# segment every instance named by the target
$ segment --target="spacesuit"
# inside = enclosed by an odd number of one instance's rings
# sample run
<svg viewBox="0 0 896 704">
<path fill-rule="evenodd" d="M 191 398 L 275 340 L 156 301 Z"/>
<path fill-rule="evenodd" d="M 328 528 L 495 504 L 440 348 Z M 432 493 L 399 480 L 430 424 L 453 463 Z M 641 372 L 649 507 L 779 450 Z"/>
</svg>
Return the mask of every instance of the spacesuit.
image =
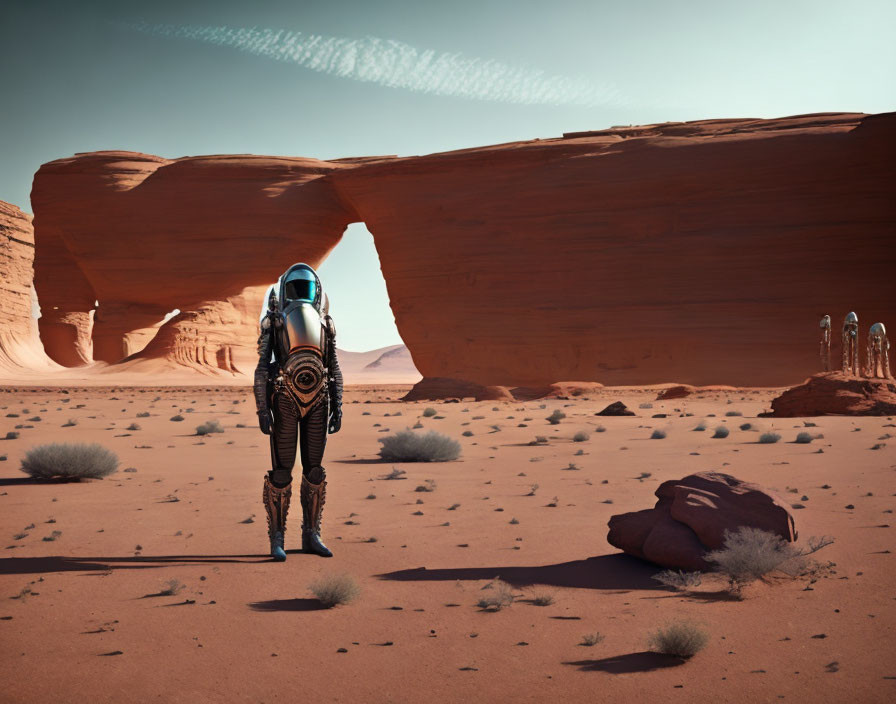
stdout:
<svg viewBox="0 0 896 704">
<path fill-rule="evenodd" d="M 821 335 L 820 348 L 820 354 L 822 363 L 823 371 L 827 372 L 831 370 L 831 319 L 829 315 L 824 315 L 820 322 Z"/>
<path fill-rule="evenodd" d="M 885 325 L 879 322 L 872 325 L 869 331 L 867 351 L 867 377 L 892 379 L 889 361 L 889 341 L 887 337 Z"/>
<path fill-rule="evenodd" d="M 254 374 L 254 391 L 260 428 L 270 439 L 272 469 L 264 477 L 263 500 L 267 516 L 271 555 L 277 561 L 285 560 L 284 536 L 292 489 L 292 473 L 298 443 L 302 469 L 302 479 L 299 493 L 303 512 L 302 535 L 302 551 L 328 557 L 333 554 L 322 541 L 320 535 L 321 516 L 326 494 L 326 476 L 322 461 L 328 433 L 337 433 L 341 426 L 343 381 L 336 354 L 335 326 L 328 312 L 329 303 L 314 269 L 306 263 L 292 265 L 269 290 L 266 308 L 261 318 L 258 345 L 259 361 Z"/>
<path fill-rule="evenodd" d="M 842 371 L 846 374 L 852 376 L 860 376 L 861 372 L 859 365 L 859 355 L 858 318 L 855 312 L 849 312 L 845 317 L 842 329 Z"/>
</svg>

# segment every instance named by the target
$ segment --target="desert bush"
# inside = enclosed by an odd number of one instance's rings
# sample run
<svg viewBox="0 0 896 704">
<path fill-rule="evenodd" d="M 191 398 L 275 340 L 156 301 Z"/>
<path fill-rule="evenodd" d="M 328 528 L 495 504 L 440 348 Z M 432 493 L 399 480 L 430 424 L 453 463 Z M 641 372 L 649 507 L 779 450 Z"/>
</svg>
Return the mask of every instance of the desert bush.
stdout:
<svg viewBox="0 0 896 704">
<path fill-rule="evenodd" d="M 582 641 L 581 645 L 590 647 L 595 645 L 601 642 L 605 639 L 605 636 L 598 632 L 594 632 L 596 633 L 585 634 Z"/>
<path fill-rule="evenodd" d="M 142 418 L 149 417 L 150 413 L 148 411 L 144 412 L 138 412 L 135 417 Z"/>
<path fill-rule="evenodd" d="M 594 429 L 596 433 L 597 432 L 601 433 L 606 431 L 605 427 L 601 425 L 597 425 Z"/>
<path fill-rule="evenodd" d="M 562 411 L 556 408 L 551 414 L 545 418 L 550 424 L 559 424 L 560 420 L 566 417 L 566 414 Z"/>
<path fill-rule="evenodd" d="M 408 429 L 378 440 L 383 445 L 379 452 L 380 458 L 387 461 L 412 462 L 417 461 L 446 461 L 458 459 L 461 451 L 461 447 L 459 442 L 434 430 L 424 434 L 415 433 Z"/>
<path fill-rule="evenodd" d="M 387 475 L 384 476 L 383 479 L 388 480 L 394 480 L 405 479 L 406 470 L 400 469 L 393 467 L 392 471 Z"/>
<path fill-rule="evenodd" d="M 309 589 L 315 595 L 322 605 L 328 608 L 341 604 L 347 604 L 356 598 L 360 593 L 360 587 L 349 574 L 329 574 L 321 577 L 310 584 Z"/>
<path fill-rule="evenodd" d="M 69 419 L 67 422 L 62 425 L 62 427 L 73 427 L 77 425 L 77 421 L 73 419 Z"/>
<path fill-rule="evenodd" d="M 723 537 L 725 547 L 706 553 L 705 561 L 715 564 L 715 571 L 728 578 L 730 591 L 739 594 L 743 586 L 777 570 L 792 576 L 802 575 L 816 566 L 806 557 L 832 543 L 834 539 L 827 537 L 808 539 L 806 548 L 799 548 L 775 533 L 747 526 L 741 526 L 734 532 L 726 530 Z"/>
<path fill-rule="evenodd" d="M 184 420 L 183 416 L 179 414 L 176 415 L 170 418 L 170 420 L 175 422 L 179 422 Z"/>
<path fill-rule="evenodd" d="M 497 611 L 512 604 L 514 600 L 511 585 L 498 578 L 484 588 L 491 591 L 490 593 L 480 598 L 476 605 L 483 610 Z"/>
<path fill-rule="evenodd" d="M 751 423 L 744 423 L 739 426 L 740 430 L 744 431 L 748 431 L 752 429 L 753 427 Z"/>
<path fill-rule="evenodd" d="M 196 435 L 205 435 L 213 433 L 223 433 L 224 429 L 216 418 L 197 426 L 196 431 Z"/>
<path fill-rule="evenodd" d="M 20 433 L 16 431 L 8 431 L 6 434 L 5 438 L 6 440 L 10 440 L 17 439 L 20 435 Z"/>
<path fill-rule="evenodd" d="M 531 600 L 534 605 L 541 606 L 548 606 L 554 604 L 556 599 L 554 592 L 541 591 L 539 592 L 534 592 Z"/>
<path fill-rule="evenodd" d="M 469 430 L 465 430 L 464 432 L 463 430 L 462 436 L 466 437 L 470 437 L 474 435 L 474 433 L 473 432 Z"/>
<path fill-rule="evenodd" d="M 573 437 L 573 442 L 583 442 L 588 440 L 590 436 L 584 431 L 578 431 Z"/>
<path fill-rule="evenodd" d="M 649 402 L 644 402 L 639 404 L 639 408 L 642 409 L 651 409 L 653 408 L 653 404 Z"/>
<path fill-rule="evenodd" d="M 428 407 L 427 406 L 422 413 L 423 417 L 430 417 L 434 416 L 438 413 L 437 412 L 434 408 Z"/>
<path fill-rule="evenodd" d="M 53 443 L 35 447 L 26 452 L 21 464 L 21 471 L 35 478 L 43 479 L 58 478 L 101 478 L 116 472 L 119 462 L 117 455 L 99 444 Z"/>
<path fill-rule="evenodd" d="M 702 573 L 698 571 L 694 572 L 674 571 L 676 570 L 667 569 L 651 577 L 653 579 L 668 587 L 683 591 L 697 587 L 702 583 Z"/>
<path fill-rule="evenodd" d="M 762 444 L 770 444 L 777 443 L 781 439 L 781 435 L 777 433 L 773 432 L 765 432 L 760 435 L 758 442 Z"/>
<path fill-rule="evenodd" d="M 729 411 L 724 414 L 728 417 L 734 417 L 743 416 L 742 412 L 738 411 Z"/>
<path fill-rule="evenodd" d="M 729 429 L 725 426 L 717 426 L 714 431 L 712 438 L 725 438 L 729 436 Z"/>
<path fill-rule="evenodd" d="M 807 432 L 803 431 L 803 432 L 798 433 L 796 437 L 795 442 L 799 444 L 807 444 L 812 442 L 813 438 L 811 434 Z"/>
<path fill-rule="evenodd" d="M 703 628 L 690 621 L 674 621 L 650 634 L 649 639 L 650 648 L 657 652 L 685 659 L 690 658 L 705 647 L 709 640 L 709 635 Z"/>
<path fill-rule="evenodd" d="M 693 431 L 701 432 L 706 430 L 707 426 L 705 422 L 706 421 L 700 421 L 697 426 L 693 428 Z"/>
<path fill-rule="evenodd" d="M 141 430 L 141 426 L 138 424 L 134 422 L 134 423 L 129 424 L 126 429 L 130 431 L 136 431 Z"/>
<path fill-rule="evenodd" d="M 664 439 L 668 436 L 665 431 L 660 429 L 654 429 L 649 439 Z"/>
</svg>

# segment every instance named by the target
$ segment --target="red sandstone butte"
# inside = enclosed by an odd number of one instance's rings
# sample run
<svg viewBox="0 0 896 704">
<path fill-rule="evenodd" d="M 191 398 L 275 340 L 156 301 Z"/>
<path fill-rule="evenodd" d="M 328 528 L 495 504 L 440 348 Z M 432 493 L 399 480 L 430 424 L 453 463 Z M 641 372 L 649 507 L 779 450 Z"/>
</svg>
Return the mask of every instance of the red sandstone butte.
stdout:
<svg viewBox="0 0 896 704">
<path fill-rule="evenodd" d="M 294 260 L 318 265 L 339 241 L 348 222 L 364 221 L 373 235 L 398 330 L 423 377 L 460 379 L 482 386 L 539 387 L 564 379 L 584 379 L 612 385 L 676 382 L 689 385 L 787 386 L 817 370 L 817 322 L 826 312 L 836 320 L 852 309 L 867 321 L 896 319 L 896 198 L 896 114 L 823 113 L 771 119 L 720 119 L 619 128 L 421 156 L 334 160 L 238 155 L 167 159 L 128 152 L 87 153 L 43 165 L 35 176 L 32 199 L 37 237 L 36 286 L 42 305 L 56 311 L 40 323 L 49 355 L 60 361 L 83 357 L 90 343 L 88 316 L 98 300 L 93 357 L 111 362 L 123 356 L 124 338 L 175 308 L 186 311 L 268 283 Z"/>
</svg>

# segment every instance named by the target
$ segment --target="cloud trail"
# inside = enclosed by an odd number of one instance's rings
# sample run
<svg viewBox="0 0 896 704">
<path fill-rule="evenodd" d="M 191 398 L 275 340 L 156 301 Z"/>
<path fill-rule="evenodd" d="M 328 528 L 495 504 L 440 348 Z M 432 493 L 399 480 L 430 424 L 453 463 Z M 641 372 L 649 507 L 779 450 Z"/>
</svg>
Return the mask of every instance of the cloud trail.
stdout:
<svg viewBox="0 0 896 704">
<path fill-rule="evenodd" d="M 129 29 L 150 35 L 184 39 L 231 47 L 248 53 L 298 65 L 311 70 L 344 78 L 423 93 L 497 102 L 533 105 L 619 106 L 629 102 L 611 82 L 595 82 L 586 77 L 547 75 L 544 71 L 508 65 L 496 61 L 422 49 L 394 40 L 371 37 L 356 39 L 326 36 L 282 30 L 204 26 L 155 25 L 139 23 L 123 25 Z"/>
</svg>

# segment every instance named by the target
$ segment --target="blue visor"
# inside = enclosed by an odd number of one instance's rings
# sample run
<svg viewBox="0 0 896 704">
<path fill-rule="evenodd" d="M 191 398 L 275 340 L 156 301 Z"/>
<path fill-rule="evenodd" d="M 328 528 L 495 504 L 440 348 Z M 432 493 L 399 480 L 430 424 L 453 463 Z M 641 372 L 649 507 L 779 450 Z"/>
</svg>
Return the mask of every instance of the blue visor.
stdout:
<svg viewBox="0 0 896 704">
<path fill-rule="evenodd" d="M 315 298 L 315 281 L 300 279 L 295 280 L 287 281 L 284 286 L 285 296 L 287 300 L 297 300 L 313 302 Z"/>
</svg>

